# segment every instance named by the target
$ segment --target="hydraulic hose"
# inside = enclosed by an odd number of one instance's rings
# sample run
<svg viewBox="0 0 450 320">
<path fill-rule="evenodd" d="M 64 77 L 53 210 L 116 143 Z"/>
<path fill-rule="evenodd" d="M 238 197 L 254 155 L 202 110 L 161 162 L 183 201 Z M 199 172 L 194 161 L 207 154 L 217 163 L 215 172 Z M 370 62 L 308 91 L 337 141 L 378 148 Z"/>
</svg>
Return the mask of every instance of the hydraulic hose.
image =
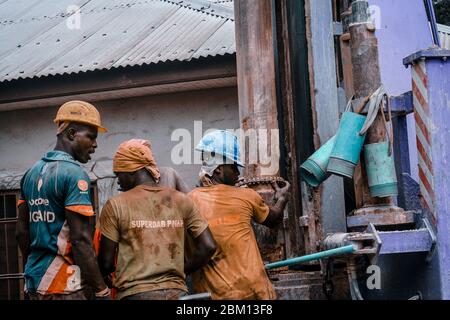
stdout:
<svg viewBox="0 0 450 320">
<path fill-rule="evenodd" d="M 352 245 L 342 247 L 338 248 L 324 251 L 312 254 L 299 257 L 293 258 L 272 263 L 266 264 L 265 266 L 268 270 L 277 268 L 299 264 L 305 262 L 317 260 L 328 257 L 341 255 L 350 254 L 355 251 L 355 247 Z"/>
<path fill-rule="evenodd" d="M 364 300 L 361 294 L 358 283 L 357 279 L 356 266 L 354 259 L 349 259 L 347 265 L 347 269 L 349 285 L 352 300 Z"/>
</svg>

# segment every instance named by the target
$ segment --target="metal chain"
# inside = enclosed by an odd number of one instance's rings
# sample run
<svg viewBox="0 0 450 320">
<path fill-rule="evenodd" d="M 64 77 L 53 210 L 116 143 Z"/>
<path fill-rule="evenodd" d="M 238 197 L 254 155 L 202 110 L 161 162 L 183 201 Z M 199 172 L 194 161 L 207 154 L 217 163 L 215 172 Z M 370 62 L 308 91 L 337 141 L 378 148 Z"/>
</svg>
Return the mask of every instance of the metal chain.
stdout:
<svg viewBox="0 0 450 320">
<path fill-rule="evenodd" d="M 270 184 L 273 182 L 282 182 L 286 181 L 283 178 L 279 177 L 271 176 L 273 177 L 258 177 L 254 178 L 246 177 L 240 179 L 236 185 L 238 187 L 248 186 L 264 184 Z"/>
</svg>

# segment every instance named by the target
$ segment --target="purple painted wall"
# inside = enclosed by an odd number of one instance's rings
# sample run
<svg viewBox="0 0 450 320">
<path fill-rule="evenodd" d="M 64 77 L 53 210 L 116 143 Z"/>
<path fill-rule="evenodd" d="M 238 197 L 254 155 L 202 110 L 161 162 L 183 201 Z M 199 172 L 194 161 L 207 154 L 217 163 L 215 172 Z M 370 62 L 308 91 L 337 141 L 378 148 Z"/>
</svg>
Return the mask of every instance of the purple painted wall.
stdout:
<svg viewBox="0 0 450 320">
<path fill-rule="evenodd" d="M 409 70 L 404 67 L 403 63 L 403 59 L 411 54 L 420 50 L 428 48 L 432 45 L 432 36 L 430 31 L 424 4 L 422 0 L 368 0 L 371 7 L 372 18 L 374 18 L 377 29 L 376 34 L 379 44 L 379 49 L 381 73 L 382 80 L 391 95 L 398 95 L 411 90 L 411 75 Z"/>
<path fill-rule="evenodd" d="M 423 0 L 367 0 L 371 6 L 371 12 L 377 28 L 376 34 L 379 42 L 379 50 L 381 74 L 382 81 L 391 95 L 398 95 L 411 90 L 411 72 L 405 68 L 402 62 L 403 58 L 417 51 L 430 47 L 433 43 Z M 408 134 L 411 168 L 411 173 L 413 178 L 418 181 L 417 149 L 416 142 L 415 124 L 413 116 L 409 114 L 408 119 Z"/>
<path fill-rule="evenodd" d="M 430 114 L 433 130 L 431 130 L 431 148 L 434 176 L 434 187 L 436 195 L 435 204 L 435 210 L 437 218 L 437 228 L 438 248 L 442 294 L 442 299 L 450 300 L 450 170 L 449 172 L 450 163 L 450 63 L 449 59 L 445 62 L 439 59 L 427 60 L 426 65 L 428 77 Z"/>
</svg>

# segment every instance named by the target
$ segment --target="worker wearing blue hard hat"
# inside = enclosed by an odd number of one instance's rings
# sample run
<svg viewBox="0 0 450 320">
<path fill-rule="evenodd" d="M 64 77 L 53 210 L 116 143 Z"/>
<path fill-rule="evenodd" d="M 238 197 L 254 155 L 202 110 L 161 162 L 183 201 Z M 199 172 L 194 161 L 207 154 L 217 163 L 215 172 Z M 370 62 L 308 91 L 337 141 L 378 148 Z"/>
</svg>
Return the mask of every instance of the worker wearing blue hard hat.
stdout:
<svg viewBox="0 0 450 320">
<path fill-rule="evenodd" d="M 223 130 L 218 130 L 205 135 L 195 149 L 202 152 L 202 166 L 199 176 L 201 186 L 188 194 L 199 209 L 201 214 L 207 221 L 218 248 L 208 264 L 193 274 L 193 287 L 196 292 L 210 292 L 213 299 L 262 299 L 267 300 L 276 298 L 275 291 L 266 273 L 251 223 L 252 220 L 269 227 L 275 227 L 282 221 L 283 211 L 288 199 L 287 196 L 290 186 L 287 182 L 282 188 L 277 183 L 273 184 L 276 194 L 276 203 L 271 208 L 266 204 L 258 193 L 252 189 L 235 187 L 240 174 L 239 169 L 245 167 L 240 158 L 240 150 L 237 137 L 231 132 Z"/>
</svg>

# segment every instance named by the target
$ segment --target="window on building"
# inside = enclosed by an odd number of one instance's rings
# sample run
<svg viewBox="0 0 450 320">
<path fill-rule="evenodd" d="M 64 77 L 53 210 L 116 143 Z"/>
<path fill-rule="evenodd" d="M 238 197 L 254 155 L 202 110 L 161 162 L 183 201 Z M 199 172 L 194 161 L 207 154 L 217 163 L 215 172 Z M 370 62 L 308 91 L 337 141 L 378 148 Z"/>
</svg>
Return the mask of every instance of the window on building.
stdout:
<svg viewBox="0 0 450 320">
<path fill-rule="evenodd" d="M 23 276 L 22 257 L 15 238 L 15 228 L 17 220 L 17 208 L 16 206 L 19 195 L 19 191 L 10 191 L 6 192 L 0 192 L 0 300 L 14 300 L 23 299 Z"/>
</svg>

